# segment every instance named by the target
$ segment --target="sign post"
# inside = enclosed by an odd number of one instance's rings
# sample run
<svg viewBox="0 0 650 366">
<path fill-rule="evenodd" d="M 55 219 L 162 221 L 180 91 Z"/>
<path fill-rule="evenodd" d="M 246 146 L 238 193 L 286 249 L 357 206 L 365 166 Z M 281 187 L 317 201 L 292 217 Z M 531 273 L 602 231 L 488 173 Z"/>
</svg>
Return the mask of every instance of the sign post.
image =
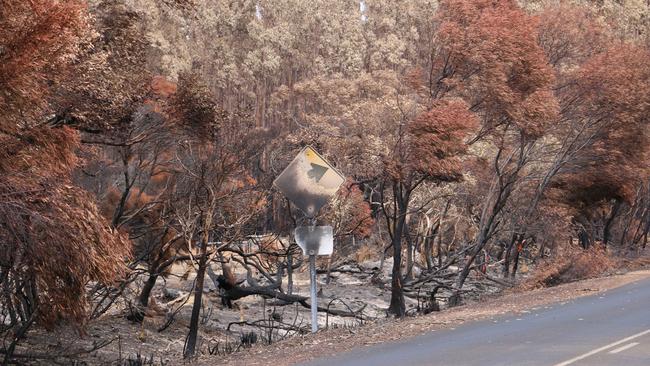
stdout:
<svg viewBox="0 0 650 366">
<path fill-rule="evenodd" d="M 317 332 L 318 328 L 317 306 L 316 255 L 331 255 L 333 251 L 333 228 L 329 226 L 315 226 L 315 217 L 323 206 L 335 195 L 345 178 L 337 171 L 321 156 L 310 146 L 304 148 L 275 180 L 273 184 L 280 192 L 305 213 L 310 220 L 311 226 L 300 226 L 295 229 L 294 234 L 296 242 L 301 248 L 304 255 L 309 255 L 311 311 L 311 327 L 312 333 Z"/>
<path fill-rule="evenodd" d="M 317 285 L 316 278 L 316 255 L 331 255 L 333 250 L 333 228 L 330 226 L 300 226 L 295 229 L 294 234 L 297 243 L 302 249 L 304 254 L 309 256 L 310 282 L 311 311 L 312 323 L 312 332 L 316 332 L 318 328 L 317 313 L 317 298 L 316 289 Z"/>
<path fill-rule="evenodd" d="M 318 312 L 317 303 L 317 289 L 316 278 L 316 254 L 310 254 L 309 257 L 310 279 L 310 283 L 311 313 L 311 329 L 312 333 L 316 333 L 318 330 L 318 319 L 317 310 Z"/>
</svg>

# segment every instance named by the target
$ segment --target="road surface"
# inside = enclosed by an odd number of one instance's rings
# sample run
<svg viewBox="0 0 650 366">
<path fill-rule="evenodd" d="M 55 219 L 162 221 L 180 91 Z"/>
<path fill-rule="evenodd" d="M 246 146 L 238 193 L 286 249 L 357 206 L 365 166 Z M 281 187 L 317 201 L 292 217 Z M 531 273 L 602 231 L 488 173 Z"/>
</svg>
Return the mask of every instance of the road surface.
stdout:
<svg viewBox="0 0 650 366">
<path fill-rule="evenodd" d="M 437 331 L 397 343 L 388 343 L 357 350 L 331 358 L 319 359 L 304 365 L 315 366 L 343 366 L 354 365 L 369 366 L 448 365 L 458 366 L 467 365 L 491 366 L 495 365 L 594 366 L 608 365 L 625 366 L 650 366 L 650 279 L 646 279 L 599 294 L 541 308 L 526 313 L 483 321 L 466 323 L 454 329 Z"/>
</svg>

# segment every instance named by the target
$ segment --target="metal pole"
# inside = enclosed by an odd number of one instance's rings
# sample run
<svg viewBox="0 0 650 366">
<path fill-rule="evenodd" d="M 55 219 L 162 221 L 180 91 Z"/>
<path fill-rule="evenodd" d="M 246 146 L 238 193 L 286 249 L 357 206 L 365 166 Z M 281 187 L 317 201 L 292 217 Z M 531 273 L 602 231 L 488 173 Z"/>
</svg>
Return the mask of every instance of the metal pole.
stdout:
<svg viewBox="0 0 650 366">
<path fill-rule="evenodd" d="M 292 259 L 292 255 L 290 251 L 289 251 L 287 255 L 287 273 L 288 279 L 287 288 L 287 292 L 290 296 L 293 292 L 293 280 L 292 276 L 293 274 L 293 270 L 292 265 L 293 267 Z"/>
<path fill-rule="evenodd" d="M 317 303 L 316 284 L 316 255 L 310 253 L 309 257 L 310 269 L 310 281 L 311 287 L 310 291 L 311 301 L 311 327 L 312 333 L 316 333 L 318 329 Z"/>
</svg>

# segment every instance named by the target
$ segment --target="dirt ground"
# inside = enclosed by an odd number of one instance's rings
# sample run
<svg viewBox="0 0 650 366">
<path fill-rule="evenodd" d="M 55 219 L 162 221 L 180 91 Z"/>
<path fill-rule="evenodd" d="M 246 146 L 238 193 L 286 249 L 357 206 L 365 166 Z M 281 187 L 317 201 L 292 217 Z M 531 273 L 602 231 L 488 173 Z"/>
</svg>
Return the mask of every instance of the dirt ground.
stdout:
<svg viewBox="0 0 650 366">
<path fill-rule="evenodd" d="M 181 360 L 193 303 L 192 288 L 195 275 L 185 264 L 174 265 L 171 276 L 165 279 L 159 279 L 152 293 L 155 306 L 161 312 L 149 312 L 141 324 L 134 323 L 126 319 L 128 304 L 119 302 L 109 313 L 91 322 L 84 330 L 85 334 L 81 334 L 73 327 L 61 326 L 51 332 L 36 328 L 20 346 L 18 353 L 35 353 L 42 356 L 51 353 L 69 354 L 91 349 L 109 340 L 111 343 L 78 358 L 84 364 L 127 364 L 138 359 L 147 359 L 147 364 L 160 365 L 175 365 Z M 240 334 L 257 332 L 257 343 L 268 343 L 268 337 L 274 341 L 309 331 L 310 317 L 309 309 L 297 304 L 285 305 L 257 296 L 250 296 L 235 301 L 235 307 L 231 309 L 222 306 L 218 289 L 206 275 L 200 333 L 199 353 L 227 354 L 240 343 Z M 332 272 L 330 284 L 325 283 L 326 276 L 322 274 L 318 276 L 319 305 L 339 310 L 354 310 L 363 309 L 363 316 L 368 319 L 383 318 L 390 299 L 389 289 L 385 284 L 369 285 L 372 268 L 378 266 L 379 262 L 367 262 L 364 267 L 357 266 L 343 267 L 343 272 Z M 319 327 L 357 327 L 362 321 L 353 318 L 330 316 L 319 313 Z M 309 297 L 309 277 L 305 267 L 294 273 L 293 293 Z M 178 309 L 174 322 L 163 331 L 158 331 L 166 323 L 169 314 Z M 135 283 L 125 297 L 134 299 L 142 283 Z M 273 332 L 270 336 L 263 328 L 246 325 L 245 322 L 273 326 Z M 63 357 L 56 359 L 48 359 L 42 364 L 59 363 L 66 364 L 69 360 Z M 382 277 L 388 278 L 392 262 L 386 260 Z M 245 278 L 245 272 L 235 267 L 238 277 Z M 408 307 L 413 308 L 417 302 L 408 298 Z M 219 268 L 215 266 L 213 271 L 220 272 Z"/>
<path fill-rule="evenodd" d="M 494 297 L 487 298 L 442 312 L 407 319 L 400 321 L 385 319 L 359 328 L 349 329 L 338 329 L 311 335 L 289 339 L 266 347 L 254 347 L 244 352 L 228 356 L 217 361 L 220 364 L 253 366 L 254 365 L 292 365 L 319 357 L 338 354 L 347 351 L 384 342 L 395 341 L 433 331 L 452 328 L 468 321 L 484 320 L 510 313 L 525 313 L 548 305 L 598 293 L 628 284 L 638 280 L 650 277 L 650 270 L 641 270 L 600 278 L 590 279 L 562 285 L 556 287 L 539 289 L 523 292 L 511 290 Z M 215 364 L 215 359 L 204 357 L 198 360 L 201 365 Z"/>
<path fill-rule="evenodd" d="M 343 266 L 341 272 L 334 273 L 330 283 L 326 284 L 324 275 L 319 276 L 319 304 L 324 307 L 333 299 L 340 299 L 354 311 L 363 307 L 363 314 L 373 321 L 362 323 L 358 319 L 319 315 L 319 328 L 329 328 L 314 335 L 307 333 L 309 322 L 309 310 L 297 304 L 279 306 L 272 301 L 253 296 L 238 300 L 236 309 L 224 308 L 213 284 L 207 277 L 200 330 L 199 356 L 193 363 L 201 365 L 223 364 L 242 365 L 289 365 L 320 356 L 331 355 L 356 348 L 418 335 L 422 333 L 456 326 L 466 321 L 484 319 L 508 313 L 529 311 L 545 305 L 595 293 L 623 285 L 650 275 L 648 270 L 617 274 L 612 276 L 576 282 L 555 287 L 526 291 L 516 289 L 498 292 L 498 286 L 474 282 L 476 296 L 469 298 L 466 305 L 423 316 L 411 317 L 401 321 L 387 318 L 385 312 L 390 299 L 388 278 L 391 263 L 384 263 L 383 281 L 373 281 L 371 273 L 380 263 L 368 262 L 359 265 Z M 91 352 L 80 354 L 75 364 L 100 365 L 175 365 L 187 363 L 181 358 L 189 321 L 192 301 L 191 295 L 166 330 L 158 331 L 166 320 L 166 315 L 150 314 L 141 325 L 125 319 L 124 304 L 112 312 L 90 323 L 81 337 L 76 330 L 65 326 L 50 332 L 36 328 L 21 346 L 19 352 L 45 355 L 59 353 L 72 353 L 90 349 L 105 342 L 111 343 Z M 193 275 L 181 276 L 187 270 L 181 266 L 173 271 L 178 274 L 158 283 L 154 291 L 154 296 L 160 308 L 177 309 L 189 293 L 192 285 Z M 294 293 L 308 296 L 309 286 L 307 271 L 295 273 Z M 240 334 L 256 331 L 257 343 L 252 347 L 231 353 L 241 342 Z M 45 361 L 34 361 L 35 364 L 70 364 L 70 358 L 51 358 Z M 242 324 L 255 321 L 264 326 L 271 325 L 270 333 L 261 328 Z M 413 310 L 418 304 L 413 298 L 407 297 L 407 309 Z M 625 268 L 639 267 L 650 263 L 624 263 Z M 332 305 L 341 310 L 347 309 L 341 301 L 334 301 Z M 169 291 L 174 293 L 175 299 L 169 299 Z M 268 337 L 275 342 L 268 346 Z"/>
</svg>

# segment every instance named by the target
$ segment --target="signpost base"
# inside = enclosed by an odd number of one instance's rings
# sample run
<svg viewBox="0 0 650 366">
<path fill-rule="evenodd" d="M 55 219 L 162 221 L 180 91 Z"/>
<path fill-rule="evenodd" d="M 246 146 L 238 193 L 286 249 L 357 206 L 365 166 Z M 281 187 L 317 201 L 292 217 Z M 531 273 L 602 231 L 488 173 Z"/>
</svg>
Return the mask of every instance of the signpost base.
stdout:
<svg viewBox="0 0 650 366">
<path fill-rule="evenodd" d="M 311 329 L 312 333 L 316 333 L 318 329 L 317 301 L 317 293 L 316 286 L 317 288 L 316 279 L 316 255 L 309 255 L 310 279 L 310 283 L 311 311 Z"/>
</svg>

